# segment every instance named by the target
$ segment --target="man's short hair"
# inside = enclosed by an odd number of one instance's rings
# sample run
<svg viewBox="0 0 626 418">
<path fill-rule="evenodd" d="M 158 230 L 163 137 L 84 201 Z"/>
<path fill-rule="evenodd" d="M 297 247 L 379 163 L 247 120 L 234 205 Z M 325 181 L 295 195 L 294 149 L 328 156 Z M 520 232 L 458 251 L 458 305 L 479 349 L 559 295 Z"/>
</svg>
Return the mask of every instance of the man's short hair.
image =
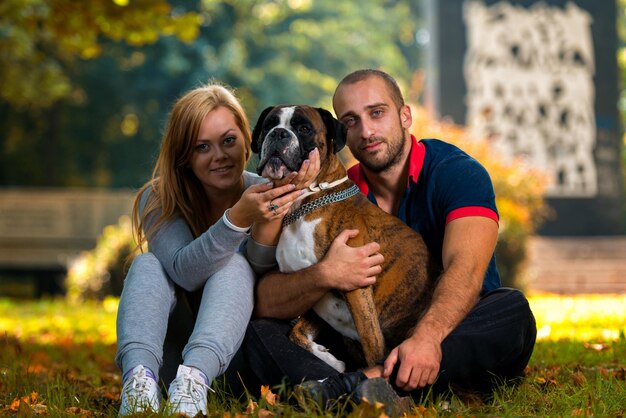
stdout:
<svg viewBox="0 0 626 418">
<path fill-rule="evenodd" d="M 387 86 L 392 100 L 399 110 L 405 105 L 404 99 L 401 91 L 395 79 L 388 74 L 382 71 L 374 69 L 359 69 L 345 76 L 340 82 L 335 90 L 335 94 L 342 85 L 353 84 L 371 77 L 377 77 L 383 80 Z"/>
</svg>

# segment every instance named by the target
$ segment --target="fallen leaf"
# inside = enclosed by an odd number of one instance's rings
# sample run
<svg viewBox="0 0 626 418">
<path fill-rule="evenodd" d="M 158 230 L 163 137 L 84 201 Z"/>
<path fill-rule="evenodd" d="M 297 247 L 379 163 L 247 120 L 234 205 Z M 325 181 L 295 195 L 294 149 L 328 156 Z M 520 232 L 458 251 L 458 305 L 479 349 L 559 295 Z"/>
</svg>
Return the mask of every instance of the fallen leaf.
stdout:
<svg viewBox="0 0 626 418">
<path fill-rule="evenodd" d="M 263 385 L 261 388 L 261 397 L 265 399 L 268 405 L 272 406 L 276 406 L 278 396 L 272 392 L 269 388 L 269 386 Z"/>
<path fill-rule="evenodd" d="M 69 407 L 65 409 L 65 413 L 66 412 L 73 414 L 79 414 L 81 412 L 81 408 L 79 407 Z"/>
<path fill-rule="evenodd" d="M 260 418 L 270 418 L 274 416 L 275 414 L 272 412 L 266 409 L 259 409 L 257 413 L 257 416 Z"/>
<path fill-rule="evenodd" d="M 37 392 L 32 392 L 30 395 L 19 398 L 15 398 L 11 403 L 7 409 L 12 412 L 17 412 L 25 406 L 28 407 L 32 404 L 36 402 L 38 396 Z"/>
<path fill-rule="evenodd" d="M 95 416 L 95 412 L 78 407 L 69 407 L 65 409 L 65 412 L 85 418 L 90 418 Z"/>
<path fill-rule="evenodd" d="M 551 386 L 556 386 L 557 384 L 557 380 L 551 375 L 547 375 L 546 377 L 538 376 L 534 378 L 534 383 L 537 385 L 545 388 Z"/>
<path fill-rule="evenodd" d="M 17 411 L 17 416 L 22 417 L 27 417 L 32 415 L 32 411 L 29 404 L 24 402 L 21 402 L 18 407 L 16 413 Z"/>
<path fill-rule="evenodd" d="M 40 415 L 46 415 L 48 411 L 47 405 L 41 404 L 33 404 L 35 405 L 31 405 L 31 409 L 33 410 L 35 414 Z"/>
<path fill-rule="evenodd" d="M 21 403 L 21 400 L 19 399 L 14 399 L 8 407 L 7 409 L 12 412 L 17 412 Z"/>
<path fill-rule="evenodd" d="M 603 343 L 590 343 L 584 342 L 584 347 L 591 350 L 601 352 L 599 351 L 604 351 L 610 349 L 610 345 Z"/>
<path fill-rule="evenodd" d="M 246 414 L 252 414 L 254 411 L 258 409 L 258 404 L 251 399 L 250 399 L 247 406 L 246 410 Z"/>
<path fill-rule="evenodd" d="M 572 374 L 572 379 L 574 384 L 579 387 L 583 387 L 586 383 L 587 380 L 583 373 L 579 371 Z"/>
</svg>

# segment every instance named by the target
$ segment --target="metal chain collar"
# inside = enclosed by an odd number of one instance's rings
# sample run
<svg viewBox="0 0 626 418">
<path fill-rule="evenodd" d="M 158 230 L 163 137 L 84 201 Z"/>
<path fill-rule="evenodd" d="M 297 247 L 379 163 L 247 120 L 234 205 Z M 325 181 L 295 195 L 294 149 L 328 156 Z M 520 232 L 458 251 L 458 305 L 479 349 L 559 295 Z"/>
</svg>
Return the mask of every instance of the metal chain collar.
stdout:
<svg viewBox="0 0 626 418">
<path fill-rule="evenodd" d="M 287 215 L 283 218 L 282 225 L 284 227 L 294 222 L 299 218 L 313 211 L 314 210 L 329 204 L 341 201 L 349 198 L 359 193 L 360 191 L 357 185 L 353 184 L 351 187 L 338 192 L 332 193 L 321 197 L 303 205 L 292 213 Z"/>
</svg>

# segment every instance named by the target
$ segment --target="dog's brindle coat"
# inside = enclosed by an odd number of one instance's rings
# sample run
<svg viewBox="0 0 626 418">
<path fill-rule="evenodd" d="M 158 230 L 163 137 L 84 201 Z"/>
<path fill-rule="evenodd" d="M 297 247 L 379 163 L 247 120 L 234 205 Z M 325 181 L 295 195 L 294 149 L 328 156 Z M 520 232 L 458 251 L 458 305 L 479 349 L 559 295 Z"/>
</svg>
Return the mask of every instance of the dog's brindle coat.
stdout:
<svg viewBox="0 0 626 418">
<path fill-rule="evenodd" d="M 388 214 L 371 202 L 363 194 L 359 193 L 347 199 L 316 209 L 283 228 L 277 248 L 277 261 L 282 272 L 293 272 L 310 266 L 322 259 L 335 237 L 344 229 L 359 229 L 359 234 L 347 243 L 352 246 L 360 246 L 373 241 L 380 244 L 380 252 L 385 257 L 375 285 L 342 294 L 338 291 L 330 291 L 313 308 L 317 315 L 346 337 L 360 341 L 363 353 L 354 353 L 361 361 L 359 366 L 370 366 L 381 360 L 396 346 L 408 337 L 429 303 L 435 283 L 442 268 L 431 261 L 422 237 L 394 216 Z M 346 171 L 336 154 L 346 143 L 346 128 L 326 110 L 302 105 L 282 105 L 265 109 L 257 122 L 252 134 L 252 151 L 260 154 L 258 172 L 269 179 L 278 179 L 298 169 L 314 147 L 319 148 L 321 168 L 315 183 L 330 183 L 346 176 Z M 314 341 L 318 331 L 314 319 L 305 315 L 298 321 L 291 334 L 290 338 L 338 370 L 343 371 L 345 365 Z M 353 182 L 348 180 L 332 188 L 310 195 L 295 204 L 291 211 L 297 207 L 322 196 L 352 187 Z"/>
</svg>

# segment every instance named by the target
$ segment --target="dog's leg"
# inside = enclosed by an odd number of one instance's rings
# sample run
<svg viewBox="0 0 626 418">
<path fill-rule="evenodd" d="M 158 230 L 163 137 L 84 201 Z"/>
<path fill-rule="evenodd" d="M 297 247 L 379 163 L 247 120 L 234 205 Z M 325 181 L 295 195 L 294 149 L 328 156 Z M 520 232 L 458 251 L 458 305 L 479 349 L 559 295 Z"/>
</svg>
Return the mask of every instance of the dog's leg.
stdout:
<svg viewBox="0 0 626 418">
<path fill-rule="evenodd" d="M 302 347 L 338 371 L 343 373 L 345 370 L 345 363 L 337 358 L 329 352 L 327 348 L 322 345 L 318 344 L 314 341 L 319 332 L 319 327 L 312 319 L 305 317 L 301 317 L 296 323 L 290 334 L 290 340 Z"/>
<path fill-rule="evenodd" d="M 345 293 L 345 298 L 354 321 L 356 330 L 360 338 L 367 366 L 371 367 L 378 361 L 384 358 L 385 352 L 385 343 L 374 298 L 372 285 Z M 360 230 L 359 234 L 348 241 L 348 245 L 355 247 L 363 245 L 371 239 L 367 233 L 368 228 L 366 222 L 360 217 L 353 218 L 354 226 Z"/>
<path fill-rule="evenodd" d="M 361 341 L 366 361 L 368 366 L 373 366 L 378 361 L 384 358 L 385 350 L 385 346 L 384 339 L 380 325 L 378 315 L 374 302 L 372 286 L 354 290 L 346 293 L 345 296 L 355 323 L 356 329 Z"/>
</svg>

